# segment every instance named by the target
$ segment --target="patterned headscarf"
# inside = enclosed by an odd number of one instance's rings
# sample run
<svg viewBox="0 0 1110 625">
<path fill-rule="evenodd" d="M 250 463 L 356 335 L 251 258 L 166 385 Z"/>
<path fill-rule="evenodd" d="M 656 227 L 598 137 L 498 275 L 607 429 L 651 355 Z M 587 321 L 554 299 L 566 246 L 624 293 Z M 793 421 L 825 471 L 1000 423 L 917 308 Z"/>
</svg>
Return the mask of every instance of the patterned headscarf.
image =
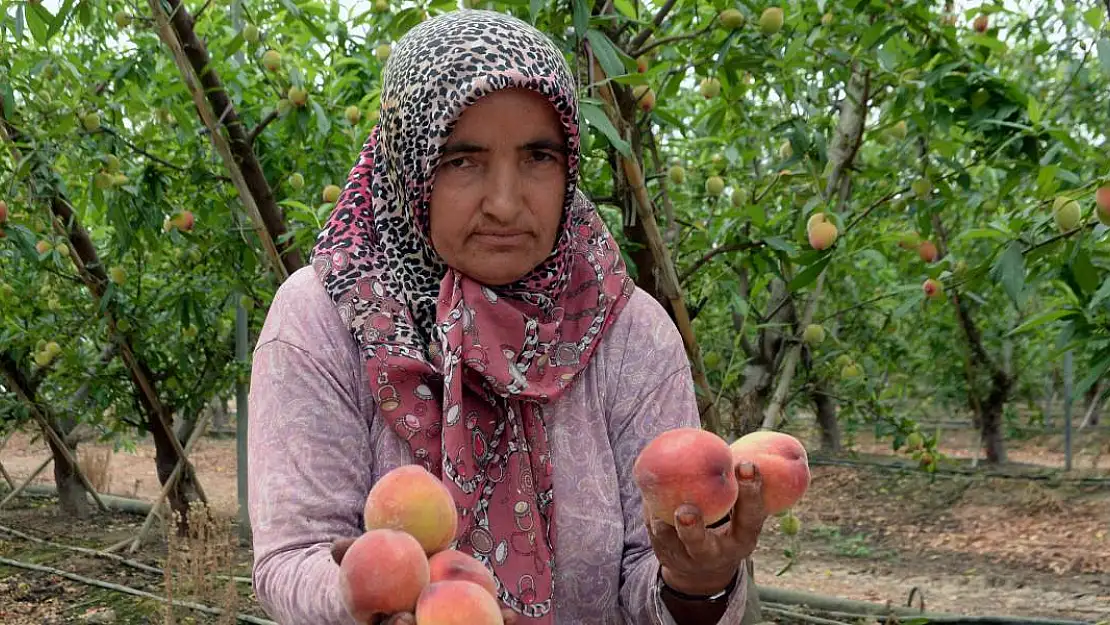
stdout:
<svg viewBox="0 0 1110 625">
<path fill-rule="evenodd" d="M 379 413 L 410 446 L 416 460 L 445 482 L 456 501 L 461 521 L 455 548 L 475 555 L 496 574 L 501 602 L 535 623 L 553 623 L 555 517 L 552 483 L 553 470 L 543 407 L 561 395 L 587 365 L 599 342 L 625 305 L 634 288 L 616 244 L 588 198 L 578 190 L 579 137 L 578 107 L 572 75 L 560 50 L 543 34 L 521 20 L 495 12 L 463 9 L 420 23 L 398 42 L 384 69 L 380 120 L 366 142 L 337 205 L 313 252 L 313 266 L 364 355 Z M 506 88 L 530 89 L 546 97 L 561 119 L 568 148 L 567 184 L 560 232 L 550 256 L 518 282 L 489 288 L 446 266 L 430 244 L 429 201 L 442 149 L 462 111 L 485 95 Z"/>
</svg>

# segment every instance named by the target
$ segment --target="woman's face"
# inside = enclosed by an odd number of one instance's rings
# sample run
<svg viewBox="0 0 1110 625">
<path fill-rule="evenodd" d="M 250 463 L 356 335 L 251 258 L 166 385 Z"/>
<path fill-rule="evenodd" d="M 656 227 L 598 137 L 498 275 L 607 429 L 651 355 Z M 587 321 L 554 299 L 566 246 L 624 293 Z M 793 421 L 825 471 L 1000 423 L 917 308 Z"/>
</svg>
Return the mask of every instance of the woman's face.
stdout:
<svg viewBox="0 0 1110 625">
<path fill-rule="evenodd" d="M 506 285 L 526 275 L 551 253 L 558 233 L 565 193 L 567 163 L 565 134 L 555 110 L 543 96 L 529 90 L 507 89 L 483 97 L 464 111 L 447 141 L 434 180 L 429 212 L 431 242 L 446 264 L 477 281 L 492 286 Z"/>
</svg>

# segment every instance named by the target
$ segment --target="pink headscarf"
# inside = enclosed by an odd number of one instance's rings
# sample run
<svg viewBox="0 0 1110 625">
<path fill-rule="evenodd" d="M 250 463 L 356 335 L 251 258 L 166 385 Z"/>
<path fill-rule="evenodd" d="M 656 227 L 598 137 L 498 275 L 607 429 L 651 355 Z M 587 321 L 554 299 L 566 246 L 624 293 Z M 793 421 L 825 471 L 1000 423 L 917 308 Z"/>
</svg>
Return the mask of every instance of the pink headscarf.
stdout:
<svg viewBox="0 0 1110 625">
<path fill-rule="evenodd" d="M 363 352 L 379 413 L 410 446 L 415 459 L 444 480 L 458 505 L 460 526 L 455 547 L 478 557 L 496 575 L 501 603 L 524 615 L 526 623 L 553 623 L 555 516 L 552 482 L 553 462 L 548 444 L 544 407 L 561 395 L 584 368 L 634 289 L 616 244 L 594 207 L 578 189 L 579 127 L 574 82 L 561 52 L 548 38 L 521 20 L 497 12 L 462 10 L 424 21 L 399 41 L 384 70 L 380 121 L 366 142 L 338 204 L 314 247 L 313 266 Z M 567 185 L 561 230 L 550 257 L 516 283 L 493 289 L 446 266 L 431 246 L 428 231 L 428 203 L 441 150 L 461 112 L 484 95 L 505 88 L 527 88 L 545 96 L 560 116 L 568 141 Z"/>
</svg>

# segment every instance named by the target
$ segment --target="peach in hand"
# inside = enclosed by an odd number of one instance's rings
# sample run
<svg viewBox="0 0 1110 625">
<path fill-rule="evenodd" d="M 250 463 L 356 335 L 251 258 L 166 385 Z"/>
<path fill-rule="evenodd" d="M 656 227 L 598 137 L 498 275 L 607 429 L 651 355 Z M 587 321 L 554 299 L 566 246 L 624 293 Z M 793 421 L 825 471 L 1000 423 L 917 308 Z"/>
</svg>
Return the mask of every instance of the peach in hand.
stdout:
<svg viewBox="0 0 1110 625">
<path fill-rule="evenodd" d="M 437 553 L 429 558 L 430 576 L 430 584 L 442 581 L 468 581 L 476 584 L 486 589 L 492 597 L 497 598 L 497 583 L 491 571 L 476 558 L 457 550 L 449 549 Z"/>
<path fill-rule="evenodd" d="M 391 529 L 377 529 L 366 532 L 352 543 L 343 556 L 340 566 L 340 591 L 345 605 L 353 618 L 362 623 L 370 623 L 375 615 L 389 615 L 401 612 L 412 612 L 422 592 L 429 583 L 430 573 L 427 558 L 419 542 L 409 534 Z"/>
<path fill-rule="evenodd" d="M 366 530 L 385 528 L 395 529 L 409 533 L 421 544 L 426 554 L 430 555 L 448 548 L 456 534 L 458 522 L 455 503 L 445 484 L 421 466 L 412 464 L 398 467 L 390 471 L 375 483 L 368 495 L 363 512 Z"/>
<path fill-rule="evenodd" d="M 633 479 L 642 492 L 645 506 L 650 515 L 668 524 L 674 525 L 676 509 L 685 504 L 692 504 L 700 510 L 705 524 L 710 525 L 724 518 L 731 510 L 738 496 L 738 487 L 728 443 L 714 433 L 697 428 L 687 427 L 664 432 L 647 444 L 639 454 L 633 466 Z"/>
<path fill-rule="evenodd" d="M 739 438 L 730 446 L 735 463 L 749 461 L 758 468 L 762 482 L 764 513 L 769 516 L 787 510 L 803 497 L 810 483 L 810 472 L 807 453 L 801 442 L 788 434 L 771 431 L 756 431 Z"/>
<path fill-rule="evenodd" d="M 504 625 L 504 619 L 498 602 L 479 585 L 468 581 L 450 580 L 429 584 L 421 594 L 416 605 L 415 615 L 416 625 Z"/>
</svg>

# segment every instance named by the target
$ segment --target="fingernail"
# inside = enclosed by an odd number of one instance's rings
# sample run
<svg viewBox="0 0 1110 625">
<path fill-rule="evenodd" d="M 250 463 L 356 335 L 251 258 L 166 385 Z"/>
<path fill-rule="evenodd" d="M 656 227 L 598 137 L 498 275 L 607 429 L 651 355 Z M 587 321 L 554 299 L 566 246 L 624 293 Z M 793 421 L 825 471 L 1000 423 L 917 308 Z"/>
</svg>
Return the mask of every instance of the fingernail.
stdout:
<svg viewBox="0 0 1110 625">
<path fill-rule="evenodd" d="M 740 472 L 739 470 L 741 479 L 749 480 L 754 478 L 754 466 L 749 462 L 744 462 L 739 466 Z"/>
<path fill-rule="evenodd" d="M 684 526 L 692 526 L 696 521 L 696 517 L 692 514 L 686 513 L 679 515 L 679 522 Z"/>
</svg>

